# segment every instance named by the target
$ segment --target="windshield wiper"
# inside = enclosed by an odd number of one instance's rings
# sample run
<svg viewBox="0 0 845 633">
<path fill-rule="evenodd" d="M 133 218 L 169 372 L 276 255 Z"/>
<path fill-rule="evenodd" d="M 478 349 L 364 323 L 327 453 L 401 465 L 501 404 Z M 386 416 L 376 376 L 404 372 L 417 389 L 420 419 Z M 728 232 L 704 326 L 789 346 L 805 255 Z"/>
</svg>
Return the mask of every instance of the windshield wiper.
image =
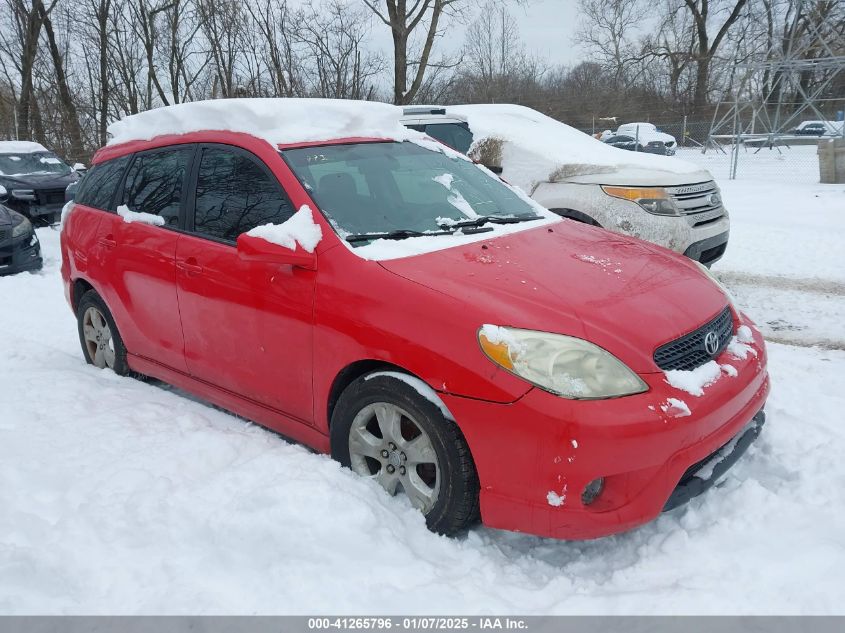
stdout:
<svg viewBox="0 0 845 633">
<path fill-rule="evenodd" d="M 454 230 L 448 230 L 423 232 L 415 230 L 403 229 L 379 233 L 370 233 L 354 234 L 346 236 L 346 242 L 353 243 L 364 241 L 371 241 L 379 239 L 398 240 L 415 237 L 452 235 L 463 226 L 454 225 Z M 467 231 L 463 231 L 464 234 L 471 234 L 492 231 L 494 227 L 478 227 L 473 230 Z"/>
<path fill-rule="evenodd" d="M 443 222 L 440 226 L 447 226 L 451 228 L 474 227 L 479 227 L 489 223 L 496 224 L 510 224 L 543 219 L 540 215 L 504 216 L 496 216 L 488 215 L 470 219 L 452 222 Z"/>
</svg>

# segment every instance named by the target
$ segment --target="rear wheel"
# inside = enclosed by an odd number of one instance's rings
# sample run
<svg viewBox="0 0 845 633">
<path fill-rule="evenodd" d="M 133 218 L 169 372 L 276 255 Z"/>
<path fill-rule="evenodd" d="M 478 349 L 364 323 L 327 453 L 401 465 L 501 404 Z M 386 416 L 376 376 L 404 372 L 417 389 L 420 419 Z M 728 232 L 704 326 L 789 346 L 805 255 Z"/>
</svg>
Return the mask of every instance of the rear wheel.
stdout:
<svg viewBox="0 0 845 633">
<path fill-rule="evenodd" d="M 435 532 L 450 535 L 461 531 L 478 519 L 478 478 L 466 441 L 455 423 L 446 418 L 438 406 L 421 395 L 409 382 L 416 382 L 417 378 L 378 373 L 355 380 L 342 394 L 332 415 L 331 440 L 333 457 L 361 476 L 372 478 L 392 495 L 402 492 L 407 495 L 411 504 L 425 515 L 428 527 Z"/>
<path fill-rule="evenodd" d="M 78 330 L 83 353 L 87 362 L 101 369 L 109 368 L 121 375 L 129 375 L 129 368 L 126 359 L 126 349 L 111 315 L 101 297 L 93 290 L 89 290 L 81 298 L 77 307 Z"/>
</svg>

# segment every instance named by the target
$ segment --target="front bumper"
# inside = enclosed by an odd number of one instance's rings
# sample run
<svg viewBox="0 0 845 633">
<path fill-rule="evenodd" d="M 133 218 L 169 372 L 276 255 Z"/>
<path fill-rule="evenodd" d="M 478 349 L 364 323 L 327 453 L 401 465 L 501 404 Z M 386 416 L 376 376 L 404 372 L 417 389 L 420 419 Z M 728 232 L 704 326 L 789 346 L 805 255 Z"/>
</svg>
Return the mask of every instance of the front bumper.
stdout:
<svg viewBox="0 0 845 633">
<path fill-rule="evenodd" d="M 577 401 L 562 399 L 535 388 L 513 404 L 504 405 L 443 394 L 443 398 L 467 439 L 479 474 L 481 510 L 484 525 L 561 539 L 591 539 L 631 529 L 655 519 L 667 506 L 676 505 L 707 489 L 686 484 L 680 492 L 677 488 L 693 465 L 699 465 L 731 442 L 763 409 L 769 390 L 763 340 L 754 329 L 756 355 L 739 360 L 724 352 L 718 362 L 736 367 L 738 376 L 723 375 L 698 398 L 669 386 L 662 372 L 640 375 L 650 386 L 646 393 L 611 400 Z M 581 495 L 587 484 L 600 477 L 604 479 L 604 489 L 593 503 L 583 505 Z M 692 413 L 681 418 L 669 405 L 669 397 L 685 401 Z M 713 469 L 716 478 L 738 458 L 740 454 Z"/>
<path fill-rule="evenodd" d="M 23 239 L 19 239 L 0 245 L 0 276 L 22 272 L 39 270 L 44 266 L 39 243 L 36 236 L 33 243 L 33 233 Z"/>
</svg>

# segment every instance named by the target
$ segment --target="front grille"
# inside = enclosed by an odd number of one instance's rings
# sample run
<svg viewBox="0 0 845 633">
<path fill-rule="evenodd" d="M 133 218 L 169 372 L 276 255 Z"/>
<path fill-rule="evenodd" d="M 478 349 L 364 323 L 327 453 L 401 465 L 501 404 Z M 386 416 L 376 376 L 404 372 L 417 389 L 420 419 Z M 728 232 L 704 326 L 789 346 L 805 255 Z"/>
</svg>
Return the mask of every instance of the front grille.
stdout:
<svg viewBox="0 0 845 633">
<path fill-rule="evenodd" d="M 704 183 L 665 188 L 682 214 L 686 216 L 694 227 L 710 223 L 718 220 L 725 214 L 718 188 L 712 180 Z"/>
<path fill-rule="evenodd" d="M 701 327 L 677 339 L 658 348 L 654 353 L 654 359 L 657 365 L 665 371 L 674 370 L 691 370 L 710 361 L 719 355 L 728 344 L 733 332 L 733 320 L 730 308 L 726 307 L 718 316 Z M 705 338 L 710 332 L 714 332 L 718 337 L 718 349 L 712 354 L 705 349 Z"/>
<path fill-rule="evenodd" d="M 49 190 L 37 190 L 36 194 L 39 204 L 44 205 L 64 204 L 65 200 L 65 189 L 51 189 Z"/>
<path fill-rule="evenodd" d="M 6 241 L 10 236 L 12 231 L 0 229 L 0 243 L 2 243 Z"/>
</svg>

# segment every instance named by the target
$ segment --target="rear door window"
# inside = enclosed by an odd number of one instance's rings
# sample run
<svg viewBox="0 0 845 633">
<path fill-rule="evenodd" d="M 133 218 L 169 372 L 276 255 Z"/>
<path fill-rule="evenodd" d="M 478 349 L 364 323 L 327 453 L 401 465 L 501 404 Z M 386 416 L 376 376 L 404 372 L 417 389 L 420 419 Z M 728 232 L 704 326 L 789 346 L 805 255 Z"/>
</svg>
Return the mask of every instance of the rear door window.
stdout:
<svg viewBox="0 0 845 633">
<path fill-rule="evenodd" d="M 464 124 L 452 123 L 446 123 L 442 124 L 430 124 L 426 126 L 425 133 L 460 152 L 465 153 L 469 150 L 473 140 L 472 134 L 468 127 Z"/>
<path fill-rule="evenodd" d="M 179 225 L 180 211 L 184 197 L 185 181 L 194 146 L 179 146 L 181 147 L 137 154 L 127 175 L 123 193 L 122 203 L 132 211 L 157 215 L 163 217 L 167 226 L 175 227 Z"/>
<path fill-rule="evenodd" d="M 114 210 L 115 205 L 113 204 L 115 192 L 121 180 L 131 156 L 124 156 L 93 166 L 86 174 L 79 186 L 79 190 L 75 196 L 74 201 L 80 204 L 103 210 Z"/>
<path fill-rule="evenodd" d="M 196 233 L 223 241 L 234 242 L 240 234 L 267 223 L 280 224 L 290 218 L 294 211 L 292 206 L 277 180 L 259 160 L 248 153 L 222 147 L 204 147 L 202 151 L 197 178 L 193 229 Z"/>
</svg>

